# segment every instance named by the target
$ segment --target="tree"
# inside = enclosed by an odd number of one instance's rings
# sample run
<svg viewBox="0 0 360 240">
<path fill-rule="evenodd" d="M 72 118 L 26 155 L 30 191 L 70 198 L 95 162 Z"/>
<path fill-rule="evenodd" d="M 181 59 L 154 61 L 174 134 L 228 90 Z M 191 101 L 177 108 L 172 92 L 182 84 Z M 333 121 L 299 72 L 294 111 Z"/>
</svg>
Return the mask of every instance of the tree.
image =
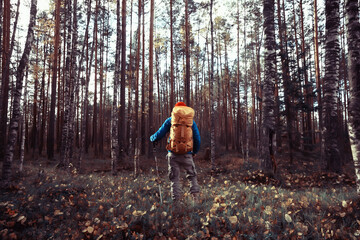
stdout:
<svg viewBox="0 0 360 240">
<path fill-rule="evenodd" d="M 211 38 L 210 42 L 211 46 L 211 51 L 210 72 L 210 79 L 209 77 L 210 85 L 209 87 L 210 97 L 210 142 L 211 163 L 212 171 L 216 170 L 215 169 L 215 114 L 214 110 L 215 106 L 214 95 L 214 78 L 213 74 L 214 70 L 214 37 L 213 14 L 213 10 L 214 0 L 211 0 L 210 5 L 210 26 Z"/>
<path fill-rule="evenodd" d="M 122 30 L 121 35 L 122 33 L 121 44 L 122 44 L 121 51 L 121 79 L 120 100 L 120 124 L 121 128 L 119 129 L 120 143 L 119 141 L 120 151 L 120 157 L 124 157 L 123 156 L 125 149 L 125 98 L 126 70 L 126 0 L 122 0 Z"/>
<path fill-rule="evenodd" d="M 185 72 L 185 98 L 186 104 L 190 106 L 191 102 L 190 101 L 190 39 L 189 12 L 188 0 L 185 0 L 185 53 L 186 57 Z"/>
<path fill-rule="evenodd" d="M 325 75 L 323 87 L 324 94 L 323 103 L 323 128 L 324 154 L 324 159 L 327 163 L 327 170 L 338 172 L 341 170 L 341 160 L 338 145 L 338 138 L 340 129 L 339 128 L 338 103 L 337 100 L 339 76 L 339 57 L 340 53 L 339 42 L 339 26 L 340 22 L 339 13 L 339 0 L 326 0 L 325 12 L 326 16 L 325 64 Z"/>
<path fill-rule="evenodd" d="M 154 0 L 150 0 L 150 19 L 149 40 L 149 116 L 148 120 L 149 126 L 149 135 L 154 133 L 154 129 L 153 125 L 154 121 L 153 113 L 154 111 L 153 88 L 153 61 L 154 39 L 154 35 L 153 37 L 154 31 Z M 151 153 L 151 147 L 149 147 L 148 154 L 150 157 Z"/>
<path fill-rule="evenodd" d="M 274 109 L 274 92 L 276 73 L 276 53 L 274 17 L 274 0 L 263 0 L 264 29 L 265 41 L 264 48 L 265 46 L 265 64 L 264 68 L 265 73 L 263 87 L 263 92 L 262 107 L 263 111 L 262 118 L 261 143 L 261 154 L 260 159 L 262 168 L 265 172 L 269 172 L 273 167 L 272 158 L 274 154 L 275 148 L 275 128 Z"/>
<path fill-rule="evenodd" d="M 2 172 L 2 179 L 6 187 L 10 184 L 10 180 L 12 168 L 12 164 L 15 146 L 17 138 L 19 126 L 19 122 L 21 115 L 21 107 L 20 102 L 22 93 L 22 89 L 24 74 L 24 72 L 29 60 L 29 56 L 34 38 L 34 29 L 36 17 L 37 9 L 37 0 L 32 0 L 30 10 L 30 17 L 28 30 L 24 49 L 16 74 L 16 87 L 14 93 L 14 97 L 12 105 L 12 115 L 10 122 L 9 133 L 7 143 L 6 153 L 3 165 Z"/>
<path fill-rule="evenodd" d="M 120 73 L 120 64 L 121 36 L 120 13 L 120 0 L 117 0 L 116 15 L 117 15 L 116 42 L 115 66 L 114 82 L 113 87 L 113 99 L 111 115 L 111 163 L 112 173 L 114 176 L 117 172 L 117 165 L 119 153 L 118 136 L 118 121 L 117 102 L 118 88 Z"/>
<path fill-rule="evenodd" d="M 6 146 L 7 122 L 9 87 L 9 72 L 8 68 L 10 60 L 10 23 L 11 15 L 10 17 L 11 10 L 10 12 L 11 7 L 10 0 L 4 0 L 3 20 L 2 25 L 2 73 L 1 96 L 0 101 L 1 99 L 0 106 L 0 161 L 3 160 L 6 150 L 5 146 Z"/>
<path fill-rule="evenodd" d="M 173 107 L 174 105 L 174 56 L 173 31 L 173 0 L 170 0 L 170 107 Z"/>
<path fill-rule="evenodd" d="M 56 94 L 56 90 L 58 63 L 59 42 L 60 40 L 60 14 L 61 0 L 57 0 L 59 1 L 56 1 L 55 20 L 55 28 L 54 35 L 55 39 L 54 44 L 54 51 L 53 62 L 52 73 L 51 94 L 51 98 L 49 118 L 49 123 L 47 143 L 47 151 L 48 157 L 49 159 L 53 159 L 54 155 L 55 125 L 55 114 Z"/>
<path fill-rule="evenodd" d="M 349 115 L 349 123 L 348 125 L 351 144 L 352 153 L 355 169 L 356 178 L 357 192 L 360 196 L 360 123 L 360 104 L 359 106 L 360 98 L 360 34 L 359 11 L 359 6 L 357 0 L 347 0 L 346 3 L 347 34 L 348 42 L 348 70 L 350 85 Z"/>
</svg>

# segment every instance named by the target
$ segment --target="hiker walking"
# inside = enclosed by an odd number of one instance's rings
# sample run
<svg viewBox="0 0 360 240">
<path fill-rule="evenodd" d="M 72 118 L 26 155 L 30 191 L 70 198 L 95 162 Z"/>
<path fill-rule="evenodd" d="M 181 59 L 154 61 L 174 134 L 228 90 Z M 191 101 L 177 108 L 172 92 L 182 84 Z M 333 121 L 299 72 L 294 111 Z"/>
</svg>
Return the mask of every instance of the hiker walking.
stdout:
<svg viewBox="0 0 360 240">
<path fill-rule="evenodd" d="M 180 170 L 183 169 L 186 171 L 186 176 L 190 183 L 190 193 L 192 194 L 194 202 L 198 200 L 198 195 L 200 190 L 197 179 L 197 174 L 193 158 L 199 150 L 200 146 L 200 134 L 194 119 L 194 110 L 186 105 L 184 102 L 178 102 L 173 109 L 171 115 L 162 125 L 157 132 L 150 137 L 150 142 L 155 142 L 161 140 L 170 131 L 167 147 L 168 152 L 167 156 L 169 173 L 169 178 L 171 182 L 171 194 L 173 201 L 179 200 L 181 195 Z"/>
</svg>

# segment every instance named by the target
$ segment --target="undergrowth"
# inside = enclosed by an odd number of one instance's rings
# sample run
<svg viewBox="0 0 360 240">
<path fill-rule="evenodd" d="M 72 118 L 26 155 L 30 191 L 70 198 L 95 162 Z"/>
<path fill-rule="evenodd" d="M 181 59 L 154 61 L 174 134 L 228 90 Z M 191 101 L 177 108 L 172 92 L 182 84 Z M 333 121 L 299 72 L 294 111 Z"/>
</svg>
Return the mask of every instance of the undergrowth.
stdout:
<svg viewBox="0 0 360 240">
<path fill-rule="evenodd" d="M 266 177 L 261 171 L 235 169 L 228 171 L 218 171 L 217 175 L 212 177 L 207 163 L 199 163 L 198 172 L 201 191 L 199 202 L 194 203 L 188 193 L 188 183 L 184 181 L 184 197 L 180 202 L 173 203 L 170 196 L 170 184 L 165 171 L 161 172 L 160 180 L 156 175 L 154 170 L 144 172 L 135 178 L 131 171 L 121 171 L 116 177 L 107 172 L 79 174 L 48 167 L 35 167 L 31 164 L 27 165 L 23 174 L 18 176 L 12 188 L 0 193 L 0 238 L 5 239 L 173 239 L 292 239 L 358 239 L 360 235 L 360 203 L 355 190 L 353 179 L 346 176 L 321 173 L 316 175 L 292 174 L 284 173 L 274 178 Z M 159 193 L 159 185 L 162 192 L 162 204 Z"/>
</svg>

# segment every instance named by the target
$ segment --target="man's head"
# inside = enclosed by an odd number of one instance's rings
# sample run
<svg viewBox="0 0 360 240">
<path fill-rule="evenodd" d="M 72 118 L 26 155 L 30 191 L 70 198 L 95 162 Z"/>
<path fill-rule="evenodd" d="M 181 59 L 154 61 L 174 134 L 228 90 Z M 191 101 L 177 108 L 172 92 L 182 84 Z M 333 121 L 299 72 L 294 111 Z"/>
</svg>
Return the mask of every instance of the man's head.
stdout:
<svg viewBox="0 0 360 240">
<path fill-rule="evenodd" d="M 175 105 L 175 107 L 180 106 L 185 106 L 187 105 L 183 102 L 177 102 Z"/>
</svg>

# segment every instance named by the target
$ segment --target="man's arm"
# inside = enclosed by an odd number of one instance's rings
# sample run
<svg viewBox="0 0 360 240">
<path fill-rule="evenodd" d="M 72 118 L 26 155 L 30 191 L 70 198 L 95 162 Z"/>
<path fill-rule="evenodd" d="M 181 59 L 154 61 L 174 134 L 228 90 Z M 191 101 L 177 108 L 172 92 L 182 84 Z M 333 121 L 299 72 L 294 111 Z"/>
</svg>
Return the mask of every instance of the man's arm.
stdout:
<svg viewBox="0 0 360 240">
<path fill-rule="evenodd" d="M 166 133 L 170 131 L 171 123 L 171 117 L 169 117 L 169 118 L 165 120 L 163 124 L 156 133 L 155 133 L 150 137 L 150 141 L 152 142 L 160 140 L 166 135 Z"/>
<path fill-rule="evenodd" d="M 195 122 L 194 120 L 192 128 L 193 132 L 193 143 L 194 143 L 193 148 L 193 152 L 195 155 L 199 151 L 201 142 L 200 134 L 197 126 Z"/>
</svg>

